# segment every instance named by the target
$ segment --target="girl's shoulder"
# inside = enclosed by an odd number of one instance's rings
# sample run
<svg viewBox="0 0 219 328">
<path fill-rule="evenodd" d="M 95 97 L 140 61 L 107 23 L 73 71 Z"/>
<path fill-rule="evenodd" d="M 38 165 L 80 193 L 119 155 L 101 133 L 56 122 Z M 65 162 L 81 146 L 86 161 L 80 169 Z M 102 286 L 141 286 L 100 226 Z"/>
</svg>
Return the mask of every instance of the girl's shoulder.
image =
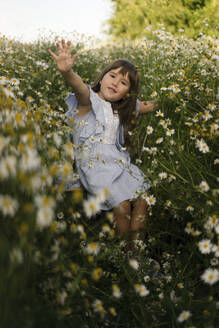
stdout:
<svg viewBox="0 0 219 328">
<path fill-rule="evenodd" d="M 72 92 L 65 100 L 65 101 L 68 107 L 68 111 L 66 113 L 66 117 L 68 121 L 72 118 L 77 121 L 78 120 L 89 120 L 89 118 L 94 118 L 98 121 L 104 123 L 104 116 L 103 109 L 104 103 L 107 103 L 102 99 L 101 99 L 97 93 L 93 91 L 90 85 L 86 86 L 89 88 L 90 93 L 91 109 L 83 116 L 78 116 L 79 109 L 79 104 L 76 95 Z"/>
</svg>

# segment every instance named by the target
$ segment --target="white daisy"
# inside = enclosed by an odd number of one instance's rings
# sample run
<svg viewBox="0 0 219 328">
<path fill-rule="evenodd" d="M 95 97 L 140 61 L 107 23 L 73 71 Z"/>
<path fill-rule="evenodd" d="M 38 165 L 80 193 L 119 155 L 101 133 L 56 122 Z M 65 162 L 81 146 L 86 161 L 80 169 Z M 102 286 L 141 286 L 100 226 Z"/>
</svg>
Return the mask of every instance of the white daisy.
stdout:
<svg viewBox="0 0 219 328">
<path fill-rule="evenodd" d="M 163 138 L 161 137 L 160 137 L 156 140 L 156 144 L 159 144 L 163 142 Z"/>
<path fill-rule="evenodd" d="M 138 261 L 134 259 L 130 259 L 129 261 L 129 265 L 135 270 L 138 270 L 139 269 L 139 265 Z"/>
<path fill-rule="evenodd" d="M 175 130 L 173 129 L 167 129 L 166 134 L 168 136 L 170 136 L 174 134 L 175 132 Z"/>
<path fill-rule="evenodd" d="M 212 252 L 214 252 L 215 257 L 218 258 L 219 258 L 219 245 L 213 245 L 212 248 Z"/>
<path fill-rule="evenodd" d="M 207 269 L 206 269 L 204 273 L 201 275 L 201 279 L 206 283 L 212 285 L 216 283 L 219 279 L 219 270 L 210 268 L 209 268 Z"/>
<path fill-rule="evenodd" d="M 8 80 L 5 76 L 0 76 L 0 85 L 3 85 L 7 84 Z"/>
<path fill-rule="evenodd" d="M 207 144 L 205 143 L 203 139 L 199 140 L 196 140 L 196 147 L 200 149 L 198 150 L 202 152 L 202 153 L 206 153 L 209 152 L 209 148 Z"/>
<path fill-rule="evenodd" d="M 92 242 L 88 244 L 85 249 L 85 252 L 89 254 L 96 255 L 100 252 L 100 248 L 99 244 L 95 242 Z"/>
<path fill-rule="evenodd" d="M 101 190 L 97 193 L 96 197 L 97 201 L 99 201 L 101 203 L 105 201 L 108 196 L 109 196 L 110 192 L 108 188 L 106 188 Z"/>
<path fill-rule="evenodd" d="M 155 91 L 153 91 L 151 95 L 152 97 L 156 97 L 157 96 L 157 92 Z"/>
<path fill-rule="evenodd" d="M 59 174 L 65 178 L 66 179 L 72 179 L 73 171 L 72 163 L 65 161 L 67 162 L 63 162 L 65 163 L 59 165 Z"/>
<path fill-rule="evenodd" d="M 10 259 L 13 263 L 17 263 L 21 264 L 23 261 L 23 254 L 21 250 L 17 248 L 14 248 L 10 253 Z"/>
<path fill-rule="evenodd" d="M 41 159 L 38 155 L 37 151 L 35 149 L 30 149 L 29 147 L 23 155 L 20 161 L 20 168 L 24 171 L 29 171 L 37 169 L 41 164 Z"/>
<path fill-rule="evenodd" d="M 54 142 L 56 146 L 56 147 L 60 147 L 61 143 L 62 143 L 62 139 L 58 133 L 54 133 L 53 138 Z"/>
<path fill-rule="evenodd" d="M 156 113 L 156 117 L 163 117 L 164 116 L 163 111 L 162 113 L 159 109 Z"/>
<path fill-rule="evenodd" d="M 100 211 L 100 203 L 99 199 L 98 199 L 95 197 L 90 197 L 89 199 L 84 201 L 83 205 L 86 216 L 90 218 L 91 217 L 96 214 L 96 213 Z"/>
<path fill-rule="evenodd" d="M 38 208 L 38 210 L 36 220 L 37 224 L 40 229 L 47 227 L 50 225 L 53 219 L 54 215 L 55 201 L 52 197 L 45 195 L 39 195 L 35 197 L 35 202 Z"/>
<path fill-rule="evenodd" d="M 95 137 L 93 136 L 92 135 L 89 139 L 90 142 L 93 143 L 96 141 Z"/>
<path fill-rule="evenodd" d="M 70 142 L 69 142 L 63 146 L 65 153 L 65 154 L 73 160 L 74 160 L 74 153 L 73 144 Z"/>
<path fill-rule="evenodd" d="M 219 127 L 219 125 L 215 123 L 211 123 L 213 124 L 210 124 L 210 126 L 213 131 L 217 131 Z"/>
<path fill-rule="evenodd" d="M 157 147 L 152 147 L 151 150 L 152 155 L 155 155 L 157 152 Z"/>
<path fill-rule="evenodd" d="M 161 87 L 160 90 L 162 91 L 166 91 L 168 89 L 165 87 Z"/>
<path fill-rule="evenodd" d="M 39 209 L 46 208 L 53 209 L 55 206 L 55 201 L 51 196 L 43 195 L 37 195 L 35 198 L 35 202 L 37 206 Z"/>
<path fill-rule="evenodd" d="M 11 89 L 9 88 L 3 88 L 3 91 L 6 97 L 9 98 L 7 97 L 14 98 L 15 98 L 15 96 Z"/>
<path fill-rule="evenodd" d="M 0 155 L 2 153 L 3 149 L 7 147 L 10 141 L 11 140 L 7 137 L 3 137 L 5 136 L 0 135 Z"/>
<path fill-rule="evenodd" d="M 64 305 L 65 301 L 67 297 L 68 296 L 66 291 L 60 291 L 62 292 L 58 291 L 57 294 L 57 302 L 62 305 Z"/>
<path fill-rule="evenodd" d="M 182 322 L 186 320 L 190 317 L 191 317 L 191 312 L 189 311 L 182 311 L 180 315 L 179 315 L 177 319 L 179 321 L 177 322 Z"/>
<path fill-rule="evenodd" d="M 159 124 L 165 128 L 167 127 L 167 124 L 164 119 L 161 119 L 159 122 Z"/>
<path fill-rule="evenodd" d="M 153 132 L 153 127 L 152 126 L 148 126 L 146 130 L 148 135 L 152 134 Z"/>
<path fill-rule="evenodd" d="M 77 231 L 82 234 L 84 233 L 84 226 L 80 224 L 78 225 L 71 230 L 76 231 Z"/>
<path fill-rule="evenodd" d="M 15 214 L 18 208 L 18 204 L 17 200 L 13 199 L 11 196 L 7 195 L 0 195 L 0 211 L 4 214 L 2 215 L 6 216 L 8 215 L 13 217 Z"/>
<path fill-rule="evenodd" d="M 141 164 L 142 162 L 142 160 L 140 159 L 136 159 L 136 164 Z"/>
<path fill-rule="evenodd" d="M 176 178 L 173 174 L 170 174 L 168 178 L 168 181 L 171 182 L 177 179 Z"/>
<path fill-rule="evenodd" d="M 209 186 L 206 181 L 202 181 L 199 186 L 200 190 L 204 192 L 206 192 L 210 189 Z"/>
<path fill-rule="evenodd" d="M 209 254 L 212 250 L 212 245 L 210 240 L 207 239 L 200 241 L 198 244 L 199 249 L 202 254 Z"/>
<path fill-rule="evenodd" d="M 109 225 L 108 224 L 104 224 L 102 227 L 102 232 L 105 233 L 109 233 L 110 231 L 111 230 Z"/>
<path fill-rule="evenodd" d="M 13 77 L 10 81 L 10 85 L 11 84 L 15 86 L 17 86 L 21 83 L 20 82 L 18 79 L 14 78 Z"/>
<path fill-rule="evenodd" d="M 189 205 L 186 207 L 186 211 L 191 212 L 193 212 L 194 211 L 194 207 L 190 205 Z"/>
<path fill-rule="evenodd" d="M 214 111 L 216 109 L 216 105 L 214 104 L 209 104 L 207 107 L 207 109 Z"/>
<path fill-rule="evenodd" d="M 167 173 L 165 172 L 161 172 L 160 174 L 159 172 L 159 176 L 161 180 L 163 180 L 167 178 Z"/>
<path fill-rule="evenodd" d="M 117 284 L 113 284 L 112 286 L 113 294 L 114 297 L 119 298 L 123 295 L 122 294 L 120 290 L 120 289 Z"/>
<path fill-rule="evenodd" d="M 27 98 L 26 96 L 26 101 L 31 103 L 34 102 L 34 98 L 32 96 L 28 96 Z"/>
<path fill-rule="evenodd" d="M 149 282 L 150 280 L 150 276 L 148 275 L 144 276 L 143 278 L 145 282 Z"/>
<path fill-rule="evenodd" d="M 218 258 L 219 256 L 219 249 L 218 251 L 218 255 L 214 255 L 217 257 L 211 259 L 210 262 L 211 265 L 214 266 L 218 266 L 219 262 Z"/>
<path fill-rule="evenodd" d="M 53 219 L 54 213 L 52 209 L 48 207 L 43 207 L 38 210 L 36 220 L 37 224 L 40 229 L 47 227 L 50 225 Z"/>
<path fill-rule="evenodd" d="M 148 295 L 150 293 L 149 291 L 144 284 L 135 284 L 135 289 L 138 294 L 143 297 Z"/>
<path fill-rule="evenodd" d="M 167 201 L 165 203 L 166 207 L 170 207 L 172 204 L 173 203 L 169 200 L 165 200 Z"/>
<path fill-rule="evenodd" d="M 209 152 L 209 148 L 207 144 L 205 143 L 201 143 L 199 147 L 199 149 L 202 153 L 206 153 Z"/>
<path fill-rule="evenodd" d="M 2 179 L 5 179 L 9 177 L 10 175 L 15 176 L 16 172 L 17 161 L 15 156 L 11 155 L 8 156 L 4 158 L 0 161 L 0 175 Z"/>
<path fill-rule="evenodd" d="M 219 236 L 219 225 L 218 223 L 215 227 L 215 231 Z"/>
<path fill-rule="evenodd" d="M 219 223 L 219 220 L 216 215 L 211 215 L 213 216 L 209 216 L 208 219 L 204 225 L 205 229 L 210 230 L 211 230 L 216 227 Z"/>
<path fill-rule="evenodd" d="M 212 116 L 213 115 L 209 114 L 209 112 L 205 111 L 205 112 L 202 116 L 205 121 L 210 120 L 208 119 L 212 118 Z"/>
<path fill-rule="evenodd" d="M 101 300 L 97 299 L 93 302 L 92 306 L 94 310 L 94 312 L 100 313 L 101 316 L 104 316 L 105 312 L 106 312 L 103 306 L 103 304 Z"/>
<path fill-rule="evenodd" d="M 156 198 L 152 195 L 148 196 L 146 196 L 146 199 L 145 197 L 147 203 L 149 206 L 154 205 L 155 205 L 156 201 Z"/>
</svg>

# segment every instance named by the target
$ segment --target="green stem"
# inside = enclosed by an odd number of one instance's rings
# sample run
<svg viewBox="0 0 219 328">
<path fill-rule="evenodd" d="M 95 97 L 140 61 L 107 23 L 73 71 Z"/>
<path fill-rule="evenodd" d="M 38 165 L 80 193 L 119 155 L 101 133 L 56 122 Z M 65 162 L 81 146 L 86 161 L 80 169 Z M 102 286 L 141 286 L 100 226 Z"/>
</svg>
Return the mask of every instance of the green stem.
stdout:
<svg viewBox="0 0 219 328">
<path fill-rule="evenodd" d="M 193 253 L 191 253 L 188 259 L 187 263 L 184 268 L 182 272 L 182 274 L 183 276 L 186 269 L 190 263 L 190 260 L 193 255 Z"/>
<path fill-rule="evenodd" d="M 159 164 L 169 172 L 175 175 L 180 178 L 183 182 L 188 183 L 190 182 L 184 178 L 179 174 L 177 172 L 173 171 L 165 166 L 163 163 L 158 160 Z"/>
</svg>

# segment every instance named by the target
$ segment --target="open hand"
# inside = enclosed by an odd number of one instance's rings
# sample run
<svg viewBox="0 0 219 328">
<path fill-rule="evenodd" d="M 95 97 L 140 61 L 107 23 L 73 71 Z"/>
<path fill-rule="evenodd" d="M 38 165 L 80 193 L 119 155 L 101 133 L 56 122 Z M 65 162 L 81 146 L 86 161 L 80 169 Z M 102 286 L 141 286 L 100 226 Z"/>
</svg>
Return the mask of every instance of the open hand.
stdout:
<svg viewBox="0 0 219 328">
<path fill-rule="evenodd" d="M 152 112 L 157 106 L 158 108 L 158 103 L 155 99 L 154 101 L 147 101 L 143 103 L 146 105 L 147 109 L 148 112 Z"/>
<path fill-rule="evenodd" d="M 48 50 L 49 54 L 53 57 L 56 62 L 58 70 L 62 73 L 66 73 L 70 71 L 72 68 L 75 60 L 77 56 L 77 54 L 71 56 L 71 43 L 69 40 L 66 44 L 65 41 L 66 40 L 62 40 L 61 45 L 58 43 L 56 43 L 56 44 L 58 55 L 57 55 L 50 49 Z"/>
<path fill-rule="evenodd" d="M 146 101 L 140 102 L 140 114 L 145 114 L 151 112 L 158 106 L 158 102 L 155 100 L 153 101 Z"/>
</svg>

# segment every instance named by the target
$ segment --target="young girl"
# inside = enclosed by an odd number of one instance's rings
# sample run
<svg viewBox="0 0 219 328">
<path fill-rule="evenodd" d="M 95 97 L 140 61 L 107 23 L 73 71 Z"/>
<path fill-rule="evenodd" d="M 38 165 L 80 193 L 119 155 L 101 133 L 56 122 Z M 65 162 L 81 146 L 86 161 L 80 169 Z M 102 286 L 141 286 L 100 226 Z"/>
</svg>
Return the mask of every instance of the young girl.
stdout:
<svg viewBox="0 0 219 328">
<path fill-rule="evenodd" d="M 102 210 L 113 210 L 116 225 L 117 233 L 126 238 L 130 234 L 132 241 L 136 239 L 139 232 L 144 231 L 147 214 L 147 202 L 139 196 L 146 192 L 150 187 L 150 183 L 144 179 L 142 171 L 136 166 L 131 163 L 129 154 L 122 146 L 125 136 L 126 146 L 130 133 L 128 133 L 133 126 L 137 115 L 147 113 L 152 111 L 156 105 L 154 102 L 141 102 L 137 100 L 137 96 L 139 84 L 139 78 L 137 70 L 135 66 L 127 60 L 121 59 L 115 61 L 107 66 L 91 87 L 84 84 L 81 78 L 72 69 L 75 60 L 77 55 L 71 56 L 70 41 L 66 43 L 62 39 L 62 44 L 56 43 L 58 55 L 49 50 L 49 52 L 56 62 L 58 69 L 61 73 L 68 84 L 73 89 L 74 93 L 69 96 L 66 101 L 69 109 L 66 114 L 69 120 L 73 117 L 74 125 L 74 133 L 73 137 L 76 147 L 76 164 L 81 183 L 86 190 L 91 194 L 95 194 L 102 189 L 109 188 L 109 195 L 105 201 L 100 205 Z"/>
</svg>

